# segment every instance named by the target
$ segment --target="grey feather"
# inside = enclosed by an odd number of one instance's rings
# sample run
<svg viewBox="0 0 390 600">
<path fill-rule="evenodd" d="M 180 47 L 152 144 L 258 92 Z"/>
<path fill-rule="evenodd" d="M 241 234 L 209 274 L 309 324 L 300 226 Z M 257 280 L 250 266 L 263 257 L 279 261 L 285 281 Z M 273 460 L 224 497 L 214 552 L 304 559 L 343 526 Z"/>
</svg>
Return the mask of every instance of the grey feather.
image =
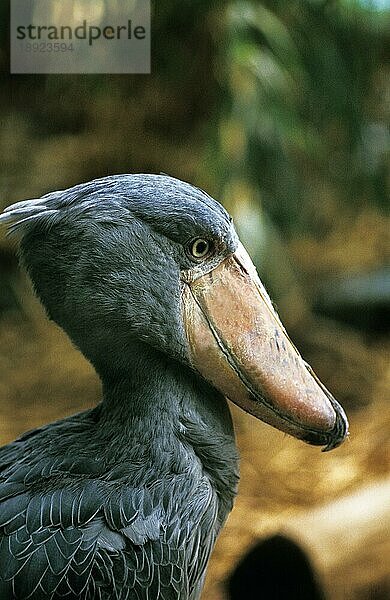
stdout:
<svg viewBox="0 0 390 600">
<path fill-rule="evenodd" d="M 221 206 L 201 190 L 169 176 L 140 174 L 110 176 L 9 206 L 0 216 L 0 223 L 8 224 L 8 232 L 19 234 L 21 258 L 50 317 L 56 321 L 94 365 L 103 383 L 103 401 L 96 408 L 30 432 L 0 450 L 0 598 L 53 600 L 60 597 L 83 600 L 198 600 L 207 563 L 219 529 L 231 508 L 237 485 L 237 461 L 232 424 L 225 399 L 192 370 L 181 314 L 181 271 L 193 268 L 186 250 L 189 241 L 198 236 L 211 238 L 222 253 L 232 253 L 239 243 L 229 216 Z"/>
</svg>

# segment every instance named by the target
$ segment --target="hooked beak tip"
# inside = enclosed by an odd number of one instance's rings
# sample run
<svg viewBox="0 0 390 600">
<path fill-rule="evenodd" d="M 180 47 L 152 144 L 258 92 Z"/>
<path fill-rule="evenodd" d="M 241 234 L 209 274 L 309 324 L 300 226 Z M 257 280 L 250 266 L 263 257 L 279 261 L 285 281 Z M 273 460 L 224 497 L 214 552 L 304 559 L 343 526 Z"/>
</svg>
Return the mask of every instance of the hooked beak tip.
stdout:
<svg viewBox="0 0 390 600">
<path fill-rule="evenodd" d="M 338 409 L 336 412 L 336 420 L 335 427 L 329 435 L 329 439 L 327 444 L 322 450 L 323 452 L 327 452 L 337 447 L 343 443 L 345 439 L 349 436 L 349 424 L 346 415 L 344 411 L 340 405 L 338 405 Z"/>
<path fill-rule="evenodd" d="M 335 413 L 335 421 L 334 426 L 331 430 L 326 432 L 312 431 L 306 432 L 302 439 L 310 445 L 323 446 L 322 452 L 328 452 L 336 448 L 342 444 L 349 435 L 349 425 L 348 420 L 344 411 L 342 408 L 332 396 L 330 400 L 331 400 Z"/>
</svg>

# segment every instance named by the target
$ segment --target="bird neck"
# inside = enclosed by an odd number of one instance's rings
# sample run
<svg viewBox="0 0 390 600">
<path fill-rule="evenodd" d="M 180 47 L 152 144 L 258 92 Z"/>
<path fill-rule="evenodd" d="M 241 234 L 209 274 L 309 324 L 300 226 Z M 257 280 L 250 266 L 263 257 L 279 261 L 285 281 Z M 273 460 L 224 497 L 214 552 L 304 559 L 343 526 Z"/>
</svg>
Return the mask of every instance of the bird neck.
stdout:
<svg viewBox="0 0 390 600">
<path fill-rule="evenodd" d="M 121 450 L 124 460 L 131 459 L 135 448 L 144 448 L 148 462 L 163 476 L 173 469 L 177 471 L 188 469 L 188 465 L 196 461 L 209 476 L 218 494 L 226 497 L 226 503 L 231 503 L 237 483 L 237 456 L 231 415 L 224 397 L 189 368 L 145 345 L 133 345 L 127 373 L 111 371 L 100 373 L 103 383 L 103 401 L 101 407 L 101 423 L 106 430 L 116 437 L 115 443 Z M 172 468 L 172 456 L 176 464 Z"/>
<path fill-rule="evenodd" d="M 230 414 L 225 398 L 190 368 L 143 343 L 134 343 L 127 351 L 126 370 L 115 368 L 115 360 L 103 369 L 98 369 L 103 385 L 103 396 L 102 413 L 105 419 L 119 421 L 125 430 L 137 420 L 149 424 L 154 423 L 165 430 L 176 430 L 182 420 L 192 418 L 212 432 L 234 438 L 233 428 Z M 149 435 L 151 431 L 145 430 L 145 436 Z"/>
</svg>

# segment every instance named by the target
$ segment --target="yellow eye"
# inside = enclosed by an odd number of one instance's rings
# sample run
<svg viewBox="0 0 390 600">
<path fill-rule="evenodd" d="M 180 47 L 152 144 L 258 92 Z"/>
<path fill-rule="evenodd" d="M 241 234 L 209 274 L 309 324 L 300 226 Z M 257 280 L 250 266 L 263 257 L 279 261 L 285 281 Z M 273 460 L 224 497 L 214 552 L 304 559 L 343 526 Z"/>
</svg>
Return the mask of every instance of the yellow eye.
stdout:
<svg viewBox="0 0 390 600">
<path fill-rule="evenodd" d="M 212 248 L 212 244 L 208 241 L 202 238 L 197 238 L 190 243 L 190 252 L 193 258 L 197 259 L 201 259 L 207 256 L 210 252 Z"/>
</svg>

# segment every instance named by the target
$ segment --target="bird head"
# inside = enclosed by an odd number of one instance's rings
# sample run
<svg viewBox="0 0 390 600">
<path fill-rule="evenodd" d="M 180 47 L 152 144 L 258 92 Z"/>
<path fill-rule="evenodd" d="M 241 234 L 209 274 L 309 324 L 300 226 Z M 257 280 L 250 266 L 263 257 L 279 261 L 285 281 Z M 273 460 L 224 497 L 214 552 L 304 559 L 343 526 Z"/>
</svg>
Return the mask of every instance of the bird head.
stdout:
<svg viewBox="0 0 390 600">
<path fill-rule="evenodd" d="M 283 431 L 312 444 L 322 445 L 328 450 L 340 444 L 348 433 L 348 424 L 344 411 L 302 358 L 287 334 L 249 256 L 239 240 L 230 217 L 221 205 L 201 190 L 166 175 L 111 175 L 110 176 L 12 205 L 0 217 L 0 221 L 10 222 L 10 232 L 19 232 L 21 258 L 29 273 L 37 294 L 46 308 L 49 317 L 61 326 L 100 373 L 126 373 L 134 351 L 134 342 L 151 347 L 195 371 L 221 393 L 249 413 Z"/>
</svg>

